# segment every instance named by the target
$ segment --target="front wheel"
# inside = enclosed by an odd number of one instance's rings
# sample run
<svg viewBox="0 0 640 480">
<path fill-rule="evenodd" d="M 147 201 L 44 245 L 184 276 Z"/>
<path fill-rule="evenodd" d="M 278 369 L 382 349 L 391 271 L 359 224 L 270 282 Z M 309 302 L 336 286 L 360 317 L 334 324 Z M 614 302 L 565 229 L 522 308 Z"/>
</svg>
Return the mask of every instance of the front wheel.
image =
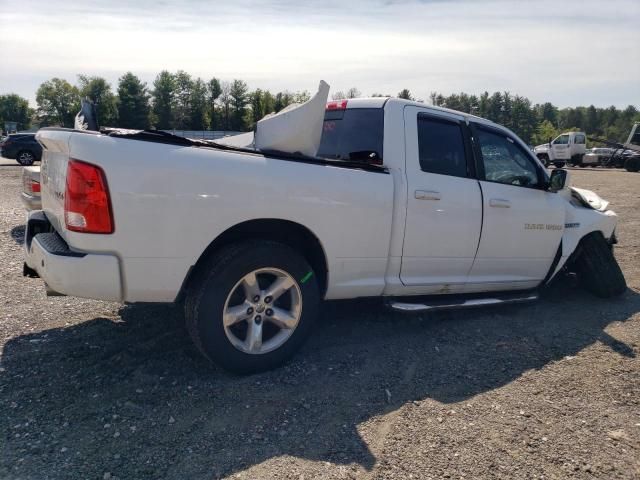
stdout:
<svg viewBox="0 0 640 480">
<path fill-rule="evenodd" d="M 626 282 L 623 274 L 613 254 L 612 248 L 600 232 L 595 232 L 588 235 L 582 239 L 579 247 L 580 252 L 575 262 L 575 269 L 581 284 L 586 290 L 599 297 L 606 298 L 617 296 L 623 293 L 626 289 Z"/>
<path fill-rule="evenodd" d="M 289 359 L 301 346 L 308 336 L 317 315 L 320 300 L 319 289 L 314 272 L 302 255 L 286 245 L 269 241 L 250 241 L 226 247 L 208 259 L 198 270 L 188 291 L 185 306 L 185 314 L 188 330 L 195 344 L 205 356 L 225 369 L 235 373 L 246 374 L 272 369 Z"/>
</svg>

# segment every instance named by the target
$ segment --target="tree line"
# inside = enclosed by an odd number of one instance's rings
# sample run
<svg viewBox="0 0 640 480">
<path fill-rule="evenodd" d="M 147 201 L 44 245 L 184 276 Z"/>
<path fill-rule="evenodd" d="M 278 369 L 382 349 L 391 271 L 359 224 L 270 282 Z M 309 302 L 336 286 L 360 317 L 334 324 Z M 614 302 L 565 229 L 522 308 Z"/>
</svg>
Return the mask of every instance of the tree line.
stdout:
<svg viewBox="0 0 640 480">
<path fill-rule="evenodd" d="M 136 129 L 158 129 L 248 131 L 266 114 L 279 111 L 291 104 L 304 102 L 311 97 L 308 91 L 274 93 L 258 88 L 251 91 L 244 80 L 223 81 L 215 77 L 210 79 L 195 78 L 183 70 L 173 73 L 165 70 L 159 73 L 150 87 L 131 72 L 121 75 L 114 90 L 106 79 L 96 76 L 78 75 L 75 85 L 62 78 L 53 78 L 42 83 L 36 93 L 37 109 L 31 109 L 27 100 L 15 94 L 0 95 L 0 127 L 6 121 L 17 121 L 19 130 L 28 129 L 32 123 L 42 126 L 54 125 L 72 127 L 82 98 L 87 98 L 96 104 L 99 125 Z M 533 144 L 544 143 L 561 132 L 569 130 L 587 131 L 587 135 L 625 141 L 633 121 L 640 121 L 640 114 L 637 108 L 631 105 L 622 110 L 612 106 L 605 108 L 587 107 L 559 108 L 550 103 L 534 104 L 525 97 L 507 92 L 484 93 L 477 95 L 462 93 L 445 96 L 434 91 L 429 98 L 431 104 L 481 116 L 512 129 L 526 142 Z M 332 99 L 355 98 L 363 95 L 354 87 L 333 94 Z M 400 98 L 415 100 L 409 89 L 403 89 L 394 96 Z M 374 93 L 370 96 L 385 97 L 392 95 Z"/>
</svg>

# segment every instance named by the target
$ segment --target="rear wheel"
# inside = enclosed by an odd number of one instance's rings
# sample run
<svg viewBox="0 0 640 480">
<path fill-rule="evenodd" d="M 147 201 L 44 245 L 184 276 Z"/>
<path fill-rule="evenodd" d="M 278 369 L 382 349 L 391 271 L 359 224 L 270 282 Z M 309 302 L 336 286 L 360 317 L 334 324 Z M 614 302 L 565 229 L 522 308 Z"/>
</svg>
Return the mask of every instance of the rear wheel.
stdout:
<svg viewBox="0 0 640 480">
<path fill-rule="evenodd" d="M 304 257 L 288 246 L 270 241 L 252 241 L 226 247 L 208 259 L 195 276 L 188 291 L 185 306 L 185 314 L 188 330 L 195 344 L 206 357 L 229 371 L 245 374 L 271 369 L 288 360 L 300 347 L 308 336 L 318 311 L 320 299 L 318 285 L 313 271 Z"/>
<path fill-rule="evenodd" d="M 635 156 L 627 159 L 624 165 L 625 169 L 630 172 L 636 172 L 640 171 L 640 157 L 635 157 Z"/>
<path fill-rule="evenodd" d="M 27 150 L 22 150 L 24 151 L 21 151 L 17 154 L 16 159 L 19 164 L 23 166 L 29 166 L 33 164 L 35 160 L 35 156 L 32 152 Z"/>
<path fill-rule="evenodd" d="M 574 264 L 577 275 L 581 284 L 586 290 L 599 297 L 606 298 L 617 296 L 623 293 L 626 289 L 626 282 L 623 274 L 613 254 L 613 250 L 604 237 L 600 232 L 595 232 L 588 235 L 582 239 L 579 247 L 580 251 L 579 255 Z"/>
</svg>

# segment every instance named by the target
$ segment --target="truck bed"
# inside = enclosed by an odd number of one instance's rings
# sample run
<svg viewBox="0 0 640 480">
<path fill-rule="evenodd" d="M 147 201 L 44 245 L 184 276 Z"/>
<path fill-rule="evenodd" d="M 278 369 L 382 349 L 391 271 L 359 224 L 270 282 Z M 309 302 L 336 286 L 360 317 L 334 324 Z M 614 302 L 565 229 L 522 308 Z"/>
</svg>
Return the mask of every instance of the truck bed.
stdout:
<svg viewBox="0 0 640 480">
<path fill-rule="evenodd" d="M 382 293 L 389 252 L 393 206 L 393 180 L 386 168 L 360 163 L 234 148 L 157 132 L 122 130 L 92 132 L 48 127 L 38 132 L 38 139 L 46 147 L 42 170 L 42 204 L 47 219 L 71 250 L 116 257 L 120 271 L 120 301 L 174 301 L 188 272 L 215 238 L 238 225 L 257 219 L 272 219 L 304 225 L 316 238 L 321 238 L 326 259 L 333 276 L 326 298 L 378 295 Z M 66 230 L 64 216 L 64 200 L 66 169 L 70 158 L 88 162 L 103 169 L 110 193 L 115 229 L 112 234 L 87 234 Z"/>
</svg>

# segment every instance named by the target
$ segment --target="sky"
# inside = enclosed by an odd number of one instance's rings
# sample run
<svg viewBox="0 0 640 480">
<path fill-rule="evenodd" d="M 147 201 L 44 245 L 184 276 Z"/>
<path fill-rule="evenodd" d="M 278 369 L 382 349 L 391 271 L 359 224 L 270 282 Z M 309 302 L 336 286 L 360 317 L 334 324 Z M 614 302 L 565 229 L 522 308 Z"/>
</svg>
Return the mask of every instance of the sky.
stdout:
<svg viewBox="0 0 640 480">
<path fill-rule="evenodd" d="M 151 85 L 158 71 L 181 69 L 207 80 L 214 76 L 223 80 L 244 79 L 251 88 L 315 92 L 320 78 L 330 83 L 333 92 L 356 86 L 363 94 L 395 94 L 407 87 L 418 98 L 427 100 L 431 91 L 446 94 L 461 92 L 505 91 L 526 96 L 535 103 L 549 101 L 561 107 L 593 104 L 599 106 L 640 104 L 640 0 L 558 0 L 554 1 L 488 0 L 326 0 L 322 1 L 284 0 L 231 1 L 105 0 L 0 0 L 0 94 L 16 93 L 29 99 L 35 107 L 35 93 L 40 83 L 57 76 L 75 83 L 79 74 L 104 76 L 115 86 L 120 75 L 129 70 Z"/>
</svg>

